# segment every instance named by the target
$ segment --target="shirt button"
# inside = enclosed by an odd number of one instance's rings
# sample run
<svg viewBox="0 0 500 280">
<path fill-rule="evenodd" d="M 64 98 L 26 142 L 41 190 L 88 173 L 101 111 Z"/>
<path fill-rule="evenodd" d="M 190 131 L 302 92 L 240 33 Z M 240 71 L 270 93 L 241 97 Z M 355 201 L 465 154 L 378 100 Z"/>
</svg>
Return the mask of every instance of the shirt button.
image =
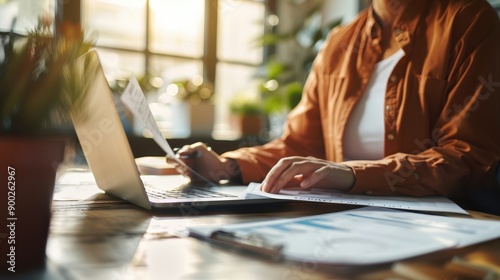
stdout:
<svg viewBox="0 0 500 280">
<path fill-rule="evenodd" d="M 388 134 L 387 137 L 387 139 L 391 141 L 395 139 L 393 138 L 395 138 L 393 134 Z"/>
<path fill-rule="evenodd" d="M 387 105 L 385 108 L 386 111 L 389 111 L 393 108 L 389 105 Z"/>
<path fill-rule="evenodd" d="M 397 76 L 395 75 L 391 75 L 389 79 L 391 83 L 392 82 L 396 82 L 397 80 Z"/>
</svg>

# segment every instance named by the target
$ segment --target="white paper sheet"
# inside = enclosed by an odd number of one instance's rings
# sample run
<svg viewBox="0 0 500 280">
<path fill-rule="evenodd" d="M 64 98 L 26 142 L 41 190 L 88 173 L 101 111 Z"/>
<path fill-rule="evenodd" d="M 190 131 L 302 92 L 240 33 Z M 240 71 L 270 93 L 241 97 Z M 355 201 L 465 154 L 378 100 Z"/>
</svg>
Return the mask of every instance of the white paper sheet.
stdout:
<svg viewBox="0 0 500 280">
<path fill-rule="evenodd" d="M 169 157 L 185 167 L 193 174 L 197 176 L 201 179 L 209 182 L 209 181 L 176 157 L 174 152 L 162 134 L 158 127 L 149 107 L 149 105 L 136 78 L 132 76 L 120 99 L 128 109 L 132 112 L 134 116 L 140 120 L 151 133 L 156 143 L 164 150 L 168 157 Z"/>
<path fill-rule="evenodd" d="M 352 210 L 334 213 L 297 218 L 235 224 L 231 225 L 194 227 L 189 229 L 193 236 L 209 238 L 210 234 L 216 230 L 222 230 L 234 233 L 240 236 L 259 236 L 272 244 L 284 244 L 283 255 L 285 259 L 312 263 L 351 264 L 361 265 L 382 263 L 396 261 L 449 248 L 466 246 L 500 237 L 500 221 L 489 221 L 464 218 L 453 218 L 433 215 L 413 213 L 391 209 L 375 207 L 366 207 Z"/>
<path fill-rule="evenodd" d="M 277 194 L 271 194 L 260 190 L 260 184 L 256 183 L 250 183 L 246 190 L 246 193 L 272 198 L 280 199 L 306 201 L 345 204 L 382 207 L 406 210 L 410 210 L 436 212 L 442 212 L 468 214 L 468 213 L 452 201 L 445 197 L 412 197 L 390 196 L 351 195 L 322 189 L 301 190 L 291 189 L 282 190 Z"/>
<path fill-rule="evenodd" d="M 134 116 L 141 120 L 145 126 L 151 133 L 155 141 L 166 153 L 169 157 L 175 158 L 175 154 L 170 146 L 160 131 L 152 114 L 150 110 L 149 105 L 144 95 L 136 78 L 132 77 L 129 82 L 122 95 L 121 96 L 121 101 L 127 106 Z"/>
</svg>

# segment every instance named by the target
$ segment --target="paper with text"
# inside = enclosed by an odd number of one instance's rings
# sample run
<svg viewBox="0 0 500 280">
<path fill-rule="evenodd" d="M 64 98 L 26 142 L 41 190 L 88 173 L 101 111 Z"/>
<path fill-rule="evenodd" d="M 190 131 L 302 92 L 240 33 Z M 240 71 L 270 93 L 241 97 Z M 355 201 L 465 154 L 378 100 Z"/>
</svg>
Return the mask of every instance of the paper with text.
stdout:
<svg viewBox="0 0 500 280">
<path fill-rule="evenodd" d="M 271 194 L 260 190 L 260 184 L 256 183 L 250 183 L 246 190 L 246 193 L 272 198 L 280 199 L 306 201 L 330 203 L 347 204 L 365 206 L 371 206 L 391 208 L 406 210 L 410 210 L 436 212 L 446 212 L 453 213 L 468 214 L 467 212 L 452 201 L 445 197 L 414 197 L 392 196 L 355 195 L 346 194 L 324 189 L 314 189 L 307 190 L 299 189 L 283 189 L 277 194 Z"/>
<path fill-rule="evenodd" d="M 194 175 L 206 182 L 210 182 L 210 181 L 188 166 L 183 161 L 179 160 L 165 138 L 163 136 L 157 125 L 156 121 L 153 116 L 149 107 L 149 105 L 139 84 L 136 78 L 132 77 L 129 82 L 122 95 L 121 100 L 128 109 L 132 112 L 134 116 L 140 120 L 151 133 L 155 141 L 165 152 L 167 156 L 173 159 L 186 168 Z"/>
<path fill-rule="evenodd" d="M 315 263 L 321 263 L 351 265 L 365 265 L 392 262 L 450 248 L 460 248 L 500 237 L 500 221 L 491 221 L 466 218 L 460 218 L 414 213 L 378 207 L 365 207 L 352 210 L 298 218 L 253 222 L 216 226 L 203 226 L 189 228 L 191 235 L 209 241 L 212 233 L 217 230 L 221 230 L 233 233 L 239 236 L 258 236 L 263 239 L 269 244 L 283 245 L 283 255 L 285 259 Z"/>
<path fill-rule="evenodd" d="M 156 143 L 165 151 L 168 156 L 175 158 L 175 154 L 170 146 L 160 131 L 154 118 L 149 107 L 149 105 L 136 78 L 132 77 L 129 82 L 122 95 L 121 96 L 121 100 L 133 114 L 136 117 L 141 120 L 144 125 L 151 133 Z"/>
</svg>

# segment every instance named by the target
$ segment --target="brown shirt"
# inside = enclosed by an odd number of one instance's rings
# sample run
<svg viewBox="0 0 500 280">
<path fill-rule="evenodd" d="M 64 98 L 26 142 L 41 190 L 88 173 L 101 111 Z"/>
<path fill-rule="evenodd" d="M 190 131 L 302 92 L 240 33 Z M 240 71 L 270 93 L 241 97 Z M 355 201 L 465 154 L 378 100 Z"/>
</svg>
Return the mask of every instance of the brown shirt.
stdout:
<svg viewBox="0 0 500 280">
<path fill-rule="evenodd" d="M 388 81 L 384 107 L 385 131 L 384 158 L 377 160 L 344 162 L 355 171 L 356 181 L 350 193 L 357 194 L 426 196 L 439 194 L 453 197 L 465 195 L 468 187 L 477 187 L 492 182 L 494 173 L 500 158 L 500 23 L 497 14 L 487 2 L 482 0 L 439 0 L 418 0 L 410 2 L 393 25 L 394 36 L 405 54 L 395 67 Z M 374 17 L 373 10 L 369 8 L 361 13 L 351 24 L 334 29 L 316 60 L 306 83 L 301 102 L 289 115 L 282 136 L 262 146 L 245 148 L 226 153 L 224 157 L 235 158 L 240 166 L 244 182 L 261 181 L 270 169 L 279 159 L 289 156 L 311 156 L 337 162 L 343 162 L 342 140 L 348 118 L 364 92 L 375 65 L 381 58 L 380 27 Z"/>
</svg>

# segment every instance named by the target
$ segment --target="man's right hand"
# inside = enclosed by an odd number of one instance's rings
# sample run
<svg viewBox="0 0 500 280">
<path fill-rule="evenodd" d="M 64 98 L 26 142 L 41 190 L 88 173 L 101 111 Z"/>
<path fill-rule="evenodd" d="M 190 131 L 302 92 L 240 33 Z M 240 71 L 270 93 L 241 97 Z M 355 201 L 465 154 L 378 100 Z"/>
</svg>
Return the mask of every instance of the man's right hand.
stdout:
<svg viewBox="0 0 500 280">
<path fill-rule="evenodd" d="M 167 157 L 167 162 L 170 164 L 177 164 L 177 171 L 181 174 L 189 178 L 194 182 L 205 181 L 202 179 L 206 179 L 217 184 L 230 181 L 236 183 L 241 183 L 239 181 L 241 177 L 239 167 L 236 160 L 222 157 L 205 144 L 200 142 L 189 145 L 184 145 L 176 154 L 176 159 L 182 161 L 186 166 L 181 165 L 175 160 Z M 193 170 L 203 177 L 203 178 L 201 178 L 192 172 Z"/>
</svg>

